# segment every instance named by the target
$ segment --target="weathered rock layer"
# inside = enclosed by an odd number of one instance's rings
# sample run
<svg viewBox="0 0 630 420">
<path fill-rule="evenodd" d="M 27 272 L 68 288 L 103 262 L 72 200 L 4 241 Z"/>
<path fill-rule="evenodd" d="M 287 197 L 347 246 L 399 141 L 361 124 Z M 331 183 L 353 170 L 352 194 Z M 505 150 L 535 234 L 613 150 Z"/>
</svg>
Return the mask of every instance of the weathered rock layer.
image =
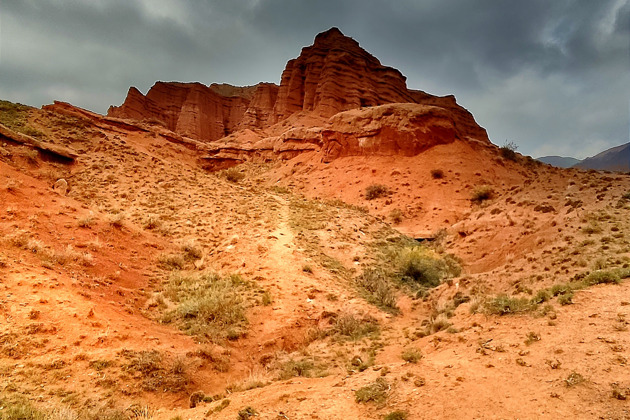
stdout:
<svg viewBox="0 0 630 420">
<path fill-rule="evenodd" d="M 144 120 L 158 120 L 169 129 L 183 136 L 209 143 L 210 153 L 205 159 L 221 167 L 251 158 L 264 159 L 293 156 L 306 151 L 318 151 L 327 160 L 349 155 L 390 154 L 414 155 L 434 145 L 467 138 L 490 143 L 485 130 L 477 124 L 469 112 L 457 104 L 453 96 L 439 97 L 407 88 L 406 79 L 398 70 L 381 65 L 379 60 L 360 47 L 356 41 L 343 35 L 336 27 L 316 36 L 313 46 L 302 48 L 300 56 L 288 62 L 282 74 L 280 85 L 265 83 L 241 88 L 228 85 L 203 85 L 199 83 L 157 82 L 146 95 L 131 87 L 124 103 L 118 107 L 110 107 L 108 117 Z"/>
</svg>

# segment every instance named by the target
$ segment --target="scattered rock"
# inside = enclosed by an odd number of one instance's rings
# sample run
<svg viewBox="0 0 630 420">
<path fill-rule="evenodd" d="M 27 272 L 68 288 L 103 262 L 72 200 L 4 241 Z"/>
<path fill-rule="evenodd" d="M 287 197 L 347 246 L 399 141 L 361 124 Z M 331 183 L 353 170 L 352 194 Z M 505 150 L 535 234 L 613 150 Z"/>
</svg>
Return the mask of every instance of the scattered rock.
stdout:
<svg viewBox="0 0 630 420">
<path fill-rule="evenodd" d="M 56 181 L 53 186 L 53 190 L 61 195 L 67 195 L 68 189 L 69 189 L 67 181 L 65 179 L 61 178 Z"/>
</svg>

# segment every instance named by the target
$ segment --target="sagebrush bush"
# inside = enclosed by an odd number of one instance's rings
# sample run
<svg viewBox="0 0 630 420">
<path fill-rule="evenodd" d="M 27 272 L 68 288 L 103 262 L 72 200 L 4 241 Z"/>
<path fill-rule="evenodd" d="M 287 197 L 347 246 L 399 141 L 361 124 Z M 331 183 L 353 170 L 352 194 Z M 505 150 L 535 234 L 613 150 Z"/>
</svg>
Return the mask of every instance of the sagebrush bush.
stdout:
<svg viewBox="0 0 630 420">
<path fill-rule="evenodd" d="M 228 169 L 224 171 L 225 178 L 229 181 L 235 183 L 237 183 L 241 181 L 245 178 L 245 174 L 241 172 L 237 169 L 233 167 Z"/>
<path fill-rule="evenodd" d="M 565 379 L 565 383 L 567 387 L 571 387 L 582 383 L 586 380 L 582 375 L 574 371 L 569 374 L 569 376 Z"/>
<path fill-rule="evenodd" d="M 453 325 L 449 322 L 447 313 L 441 313 L 434 317 L 429 320 L 429 324 L 427 330 L 427 335 L 437 333 L 437 332 L 449 329 Z"/>
<path fill-rule="evenodd" d="M 559 304 L 564 305 L 569 305 L 573 303 L 572 298 L 573 300 L 574 292 L 572 291 L 558 296 L 557 300 Z"/>
<path fill-rule="evenodd" d="M 358 340 L 366 336 L 378 333 L 380 329 L 378 322 L 375 318 L 368 316 L 361 316 L 351 313 L 344 313 L 334 318 L 332 329 L 332 333 L 351 340 Z"/>
<path fill-rule="evenodd" d="M 418 246 L 419 247 L 404 248 L 398 257 L 398 273 L 402 281 L 413 285 L 425 288 L 430 288 L 438 286 L 444 278 L 460 275 L 461 268 L 455 257 L 449 256 L 442 258 L 426 248 Z"/>
<path fill-rule="evenodd" d="M 605 283 L 620 283 L 621 279 L 617 271 L 611 270 L 597 270 L 590 273 L 586 276 L 584 280 L 587 284 L 592 285 L 600 284 Z"/>
<path fill-rule="evenodd" d="M 384 271 L 379 268 L 366 269 L 355 281 L 357 285 L 365 296 L 366 300 L 371 303 L 386 311 L 395 313 L 398 312 L 397 300 L 396 296 L 395 289 L 388 279 Z"/>
<path fill-rule="evenodd" d="M 93 225 L 94 221 L 94 216 L 91 214 L 78 219 L 77 224 L 79 227 L 84 228 L 89 228 Z"/>
<path fill-rule="evenodd" d="M 258 416 L 258 412 L 253 408 L 249 406 L 239 410 L 237 417 L 238 420 L 246 420 L 251 418 L 252 417 Z"/>
<path fill-rule="evenodd" d="M 388 187 L 384 185 L 380 184 L 372 184 L 367 187 L 365 191 L 365 200 L 371 200 L 389 195 L 391 193 Z"/>
<path fill-rule="evenodd" d="M 515 163 L 518 159 L 516 152 L 518 148 L 518 146 L 513 142 L 509 142 L 505 141 L 507 142 L 501 147 L 500 146 L 500 150 L 502 157 L 508 160 L 515 161 Z"/>
<path fill-rule="evenodd" d="M 422 352 L 418 349 L 414 348 L 407 348 L 409 349 L 405 349 L 401 355 L 401 358 L 405 361 L 411 363 L 416 363 L 420 360 L 421 360 L 423 356 Z"/>
<path fill-rule="evenodd" d="M 531 299 L 532 303 L 539 304 L 541 304 L 547 301 L 551 298 L 551 294 L 548 290 L 544 289 L 538 291 L 536 295 Z"/>
<path fill-rule="evenodd" d="M 495 193 L 492 187 L 485 185 L 476 187 L 471 194 L 471 201 L 475 203 L 479 204 L 485 201 L 493 198 Z"/>
<path fill-rule="evenodd" d="M 396 410 L 385 415 L 384 420 L 407 420 L 408 416 L 407 412 L 399 410 Z"/>
<path fill-rule="evenodd" d="M 395 209 L 390 212 L 389 217 L 393 224 L 400 224 L 403 220 L 403 214 L 401 210 L 399 209 Z"/>
<path fill-rule="evenodd" d="M 119 213 L 110 215 L 108 220 L 111 226 L 112 226 L 119 229 L 124 227 L 125 214 L 121 212 Z"/>
<path fill-rule="evenodd" d="M 158 262 L 162 268 L 170 270 L 181 270 L 185 267 L 186 263 L 184 257 L 178 254 L 162 254 L 158 256 Z"/>
<path fill-rule="evenodd" d="M 143 228 L 148 230 L 152 230 L 157 229 L 161 226 L 161 222 L 157 215 L 149 215 L 145 220 L 143 224 Z"/>
<path fill-rule="evenodd" d="M 163 293 L 165 297 L 176 304 L 176 308 L 166 313 L 163 318 L 164 323 L 176 321 L 184 331 L 192 335 L 197 335 L 210 340 L 227 338 L 231 339 L 239 337 L 247 322 L 245 314 L 245 304 L 241 295 L 246 283 L 240 276 L 236 275 L 221 277 L 213 273 L 187 275 L 177 272 L 170 277 Z"/>
<path fill-rule="evenodd" d="M 440 179 L 444 177 L 444 172 L 440 169 L 434 169 L 430 171 L 432 178 L 436 179 Z"/>
<path fill-rule="evenodd" d="M 145 391 L 155 392 L 156 391 L 181 392 L 191 382 L 185 366 L 181 359 L 170 361 L 165 360 L 163 356 L 159 351 L 155 350 L 134 351 L 124 349 L 118 354 L 129 361 L 123 366 L 123 370 L 133 373 L 141 379 L 141 388 Z"/>
<path fill-rule="evenodd" d="M 523 298 L 516 298 L 505 295 L 499 295 L 494 298 L 485 302 L 484 305 L 486 312 L 490 314 L 501 315 L 506 315 L 517 314 L 531 311 L 535 309 L 535 305 L 529 299 Z"/>
<path fill-rule="evenodd" d="M 200 246 L 193 241 L 187 241 L 182 244 L 182 250 L 184 253 L 184 258 L 189 261 L 194 261 L 203 258 L 203 252 Z"/>
<path fill-rule="evenodd" d="M 355 391 L 355 398 L 356 402 L 361 403 L 374 402 L 378 404 L 384 403 L 387 398 L 388 393 L 390 389 L 390 385 L 388 383 L 385 378 L 378 377 L 375 382 L 369 385 L 362 387 Z"/>
<path fill-rule="evenodd" d="M 37 409 L 27 400 L 19 400 L 17 401 L 2 401 L 2 411 L 0 411 L 0 419 L 5 420 L 45 420 L 50 417 L 44 412 Z"/>
<path fill-rule="evenodd" d="M 315 369 L 315 363 L 310 358 L 305 358 L 297 360 L 292 358 L 290 359 L 278 364 L 277 368 L 278 370 L 277 378 L 280 380 L 284 380 L 289 379 L 295 377 L 312 377 Z"/>
</svg>

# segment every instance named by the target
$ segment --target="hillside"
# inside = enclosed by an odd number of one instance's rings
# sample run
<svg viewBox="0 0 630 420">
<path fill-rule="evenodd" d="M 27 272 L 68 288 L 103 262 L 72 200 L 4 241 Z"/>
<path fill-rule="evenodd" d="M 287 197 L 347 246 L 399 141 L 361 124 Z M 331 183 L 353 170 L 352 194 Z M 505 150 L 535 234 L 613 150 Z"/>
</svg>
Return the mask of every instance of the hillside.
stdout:
<svg viewBox="0 0 630 420">
<path fill-rule="evenodd" d="M 630 142 L 622 145 L 611 148 L 600 153 L 592 157 L 587 158 L 574 166 L 583 169 L 589 169 L 615 171 L 626 172 L 630 172 Z"/>
<path fill-rule="evenodd" d="M 630 381 L 627 365 L 630 281 L 630 176 L 554 168 L 518 154 L 508 154 L 490 143 L 484 129 L 451 97 L 442 98 L 406 89 L 401 72 L 383 65 L 334 28 L 316 37 L 314 44 L 288 63 L 279 86 L 269 84 L 243 88 L 224 85 L 158 84 L 145 96 L 132 90 L 124 104 L 103 116 L 60 102 L 38 109 L 0 101 L 0 389 L 0 418 L 111 419 L 237 419 L 627 418 Z"/>
</svg>

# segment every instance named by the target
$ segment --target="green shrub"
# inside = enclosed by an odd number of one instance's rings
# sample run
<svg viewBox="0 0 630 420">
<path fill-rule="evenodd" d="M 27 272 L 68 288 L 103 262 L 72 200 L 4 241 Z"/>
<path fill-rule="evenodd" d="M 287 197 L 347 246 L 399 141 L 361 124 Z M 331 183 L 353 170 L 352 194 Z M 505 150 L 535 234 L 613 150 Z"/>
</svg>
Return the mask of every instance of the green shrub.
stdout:
<svg viewBox="0 0 630 420">
<path fill-rule="evenodd" d="M 399 209 L 395 209 L 390 212 L 389 217 L 392 223 L 398 225 L 396 224 L 400 224 L 403 220 L 403 214 L 401 210 Z"/>
<path fill-rule="evenodd" d="M 176 321 L 183 330 L 192 335 L 197 335 L 210 340 L 223 338 L 234 339 L 240 337 L 240 331 L 247 323 L 245 315 L 245 305 L 241 295 L 245 286 L 243 279 L 236 275 L 221 277 L 212 273 L 208 273 L 192 275 L 184 275 L 180 273 L 174 273 L 170 278 L 165 288 L 164 295 L 176 304 L 176 308 L 164 314 L 163 321 L 168 322 Z"/>
<path fill-rule="evenodd" d="M 11 402 L 0 400 L 0 402 L 3 406 L 0 412 L 0 420 L 44 420 L 48 417 L 44 412 L 37 409 L 27 400 L 20 400 Z"/>
<path fill-rule="evenodd" d="M 355 280 L 357 285 L 365 296 L 367 301 L 386 311 L 394 313 L 398 312 L 398 309 L 395 289 L 391 283 L 389 282 L 385 273 L 382 269 L 377 268 L 375 269 L 367 269 Z"/>
<path fill-rule="evenodd" d="M 504 295 L 499 295 L 494 298 L 485 302 L 484 306 L 487 313 L 498 315 L 510 315 L 532 311 L 535 307 L 535 305 L 531 303 L 529 299 L 523 298 L 515 298 Z"/>
<path fill-rule="evenodd" d="M 442 179 L 444 176 L 444 172 L 440 169 L 434 169 L 430 172 L 433 179 Z"/>
<path fill-rule="evenodd" d="M 482 185 L 475 188 L 472 192 L 471 197 L 471 202 L 479 204 L 485 201 L 493 198 L 495 193 L 492 187 L 486 185 Z"/>
<path fill-rule="evenodd" d="M 278 380 L 286 380 L 295 377 L 313 377 L 313 371 L 315 368 L 315 363 L 311 359 L 305 358 L 300 360 L 296 360 L 292 358 L 278 365 L 278 371 Z"/>
<path fill-rule="evenodd" d="M 333 333 L 351 340 L 357 340 L 369 335 L 375 334 L 380 331 L 378 322 L 375 318 L 367 316 L 368 317 L 363 317 L 350 313 L 346 313 L 336 317 L 333 323 L 332 331 Z"/>
<path fill-rule="evenodd" d="M 13 103 L 8 101 L 0 100 L 0 122 L 9 127 L 14 129 L 23 127 L 26 120 L 27 114 L 29 110 L 34 108 L 18 103 Z"/>
<path fill-rule="evenodd" d="M 515 163 L 518 159 L 516 152 L 518 148 L 518 146 L 513 142 L 509 142 L 505 141 L 507 142 L 501 147 L 500 148 L 500 152 L 502 157 L 508 160 L 515 161 Z"/>
<path fill-rule="evenodd" d="M 384 185 L 380 184 L 372 184 L 367 187 L 365 191 L 365 200 L 371 200 L 389 195 L 391 193 L 388 187 Z"/>
<path fill-rule="evenodd" d="M 160 254 L 158 257 L 158 262 L 161 267 L 165 269 L 172 270 L 181 270 L 185 267 L 186 263 L 182 255 L 176 254 Z"/>
<path fill-rule="evenodd" d="M 398 266 L 398 272 L 401 278 L 404 282 L 427 288 L 437 287 L 441 282 L 449 273 L 449 265 L 447 262 L 425 248 L 421 247 L 408 248 L 403 249 L 399 257 Z"/>
<path fill-rule="evenodd" d="M 401 356 L 404 361 L 411 363 L 416 363 L 420 360 L 422 359 L 423 355 L 421 351 L 415 348 L 410 348 L 405 350 L 404 350 Z"/>
<path fill-rule="evenodd" d="M 356 402 L 361 403 L 374 402 L 380 405 L 384 403 L 387 397 L 388 392 L 390 387 L 387 381 L 383 378 L 379 377 L 375 382 L 371 384 L 361 388 L 355 391 L 355 398 Z"/>
<path fill-rule="evenodd" d="M 541 304 L 547 301 L 552 297 L 550 292 L 546 289 L 543 289 L 538 291 L 536 295 L 531 299 L 532 303 L 537 304 Z"/>
<path fill-rule="evenodd" d="M 409 417 L 408 416 L 407 412 L 399 410 L 397 410 L 387 414 L 384 418 L 384 420 L 405 420 Z"/>
<path fill-rule="evenodd" d="M 573 291 L 563 294 L 561 294 L 557 299 L 559 304 L 564 305 L 569 305 L 573 303 L 572 299 L 574 295 Z"/>
<path fill-rule="evenodd" d="M 239 420 L 246 420 L 250 418 L 258 415 L 258 413 L 255 409 L 250 406 L 246 407 L 246 408 L 239 410 L 237 418 Z"/>
<path fill-rule="evenodd" d="M 551 287 L 550 292 L 554 297 L 557 296 L 566 294 L 573 293 L 573 291 L 583 287 L 579 287 L 577 283 L 571 284 L 573 283 L 562 283 L 558 284 L 555 284 Z"/>
<path fill-rule="evenodd" d="M 592 272 L 588 274 L 584 280 L 587 284 L 592 285 L 600 284 L 605 283 L 619 283 L 621 280 L 619 274 L 615 271 L 609 270 L 611 271 L 603 270 L 598 270 Z"/>
<path fill-rule="evenodd" d="M 574 371 L 574 372 L 570 373 L 568 377 L 565 379 L 565 383 L 567 387 L 571 387 L 582 383 L 585 381 L 585 378 L 580 374 Z"/>
<path fill-rule="evenodd" d="M 230 182 L 237 183 L 241 181 L 245 178 L 245 174 L 241 172 L 237 169 L 234 167 L 228 169 L 224 171 L 224 175 L 226 179 Z"/>
</svg>

